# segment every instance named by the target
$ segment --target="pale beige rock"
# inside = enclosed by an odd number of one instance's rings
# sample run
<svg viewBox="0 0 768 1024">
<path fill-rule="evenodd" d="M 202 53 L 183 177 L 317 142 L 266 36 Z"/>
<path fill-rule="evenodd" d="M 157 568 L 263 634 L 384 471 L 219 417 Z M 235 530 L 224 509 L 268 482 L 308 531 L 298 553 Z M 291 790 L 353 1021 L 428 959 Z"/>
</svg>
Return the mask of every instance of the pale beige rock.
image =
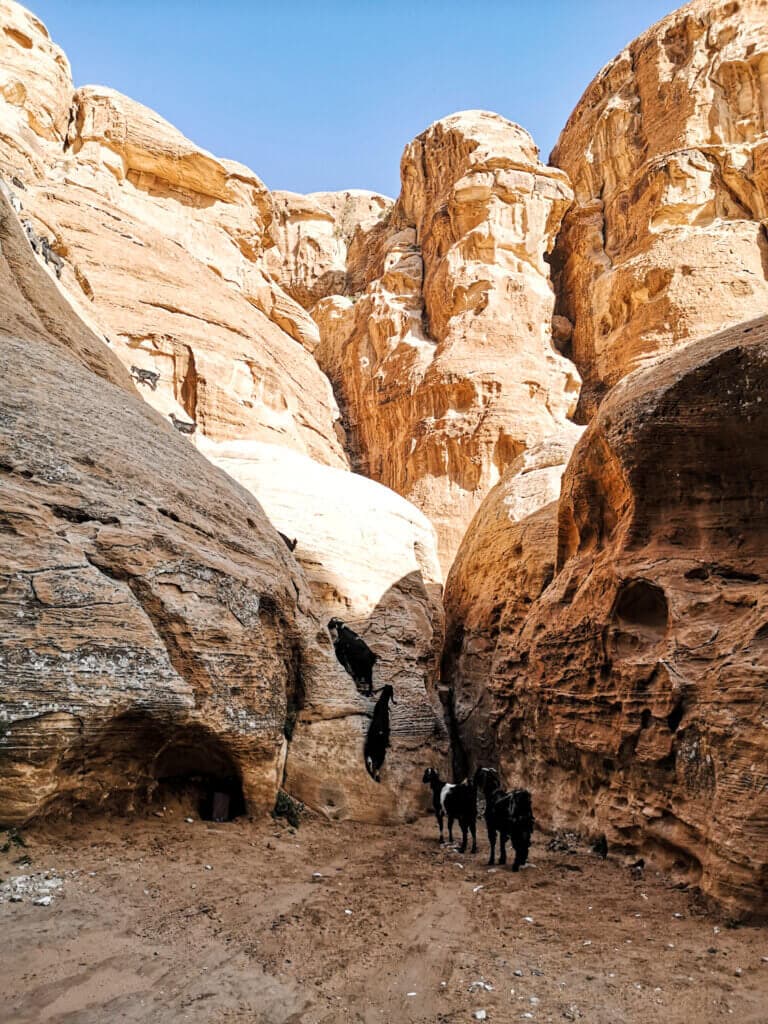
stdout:
<svg viewBox="0 0 768 1024">
<path fill-rule="evenodd" d="M 347 290 L 355 307 L 328 297 L 312 309 L 322 335 L 316 358 L 334 383 L 353 461 L 363 473 L 392 487 L 425 512 L 437 529 L 442 567 L 448 569 L 465 528 L 487 491 L 521 452 L 556 429 L 575 406 L 579 381 L 571 365 L 554 350 L 551 333 L 553 302 L 545 256 L 572 197 L 566 176 L 539 163 L 534 143 L 523 129 L 494 114 L 472 110 L 438 121 L 406 148 L 401 165 L 402 193 L 389 217 L 356 236 L 349 250 Z"/>
<path fill-rule="evenodd" d="M 20 107 L 0 93 L 0 173 L 8 181 L 16 174 L 24 187 L 16 189 L 24 215 L 65 261 L 61 281 L 128 368 L 135 368 L 143 396 L 162 413 L 215 440 L 245 436 L 288 446 L 330 465 L 347 465 L 339 440 L 338 411 L 330 386 L 309 353 L 318 340 L 317 329 L 304 310 L 267 276 L 260 260 L 272 243 L 273 200 L 263 183 L 247 168 L 204 152 L 152 111 L 105 87 L 85 87 L 74 92 L 66 63 L 38 23 L 29 20 L 20 6 L 1 0 L 0 19 L 4 25 L 26 24 L 34 44 L 29 52 L 10 33 L 0 34 L 0 62 L 29 83 Z M 18 127 L 23 112 L 33 112 L 35 124 L 55 107 L 57 129 L 38 135 Z M 36 75 L 26 76 L 30 51 L 36 63 Z"/>
<path fill-rule="evenodd" d="M 339 192 L 322 192 L 305 195 L 280 191 L 272 193 L 275 210 L 274 236 L 277 246 L 265 253 L 265 267 L 285 291 L 309 310 L 321 299 L 331 294 L 344 294 L 348 287 L 347 276 L 348 249 L 356 232 L 368 230 L 385 217 L 393 205 L 393 200 L 376 193 L 359 190 L 347 190 Z"/>
<path fill-rule="evenodd" d="M 0 54 L 0 101 L 5 109 L 0 131 L 0 146 L 18 159 L 18 169 L 24 169 L 28 163 L 35 164 L 38 153 L 47 141 L 61 146 L 65 139 L 70 114 L 71 78 L 69 63 L 60 48 L 53 44 L 44 25 L 31 13 L 19 5 L 5 0 L 0 4 Z"/>
<path fill-rule="evenodd" d="M 586 421 L 605 392 L 626 373 L 678 345 L 762 313 L 768 303 L 766 272 L 768 253 L 763 223 L 767 215 L 768 16 L 761 0 L 696 0 L 660 21 L 608 64 L 589 86 L 562 133 L 550 159 L 570 175 L 576 202 L 566 216 L 554 256 L 559 310 L 575 324 L 570 351 L 585 381 L 579 415 Z"/>
<path fill-rule="evenodd" d="M 365 771 L 361 750 L 373 703 L 357 694 L 350 677 L 343 675 L 337 688 L 307 686 L 302 698 L 303 708 L 293 736 L 286 766 L 286 789 L 305 803 L 336 818 L 347 817 L 376 822 L 409 818 L 425 806 L 428 793 L 420 782 L 426 765 L 443 766 L 447 752 L 447 739 L 436 685 L 443 637 L 442 589 L 433 528 L 422 514 L 399 495 L 361 476 L 317 464 L 301 455 L 271 446 L 233 442 L 203 447 L 206 455 L 259 499 L 271 522 L 296 545 L 293 555 L 305 571 L 315 606 L 324 623 L 338 616 L 362 636 L 379 658 L 373 676 L 375 689 L 389 682 L 394 688 L 397 705 L 391 709 L 392 746 L 383 765 L 381 786 L 372 782 Z"/>
</svg>

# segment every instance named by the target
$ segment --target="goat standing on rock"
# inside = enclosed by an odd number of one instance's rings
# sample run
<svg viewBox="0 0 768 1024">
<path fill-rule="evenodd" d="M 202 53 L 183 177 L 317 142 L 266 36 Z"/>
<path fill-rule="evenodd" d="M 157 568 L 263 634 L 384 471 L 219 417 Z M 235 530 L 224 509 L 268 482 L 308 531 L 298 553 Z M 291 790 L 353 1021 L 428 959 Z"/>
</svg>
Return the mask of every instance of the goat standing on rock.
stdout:
<svg viewBox="0 0 768 1024">
<path fill-rule="evenodd" d="M 348 627 L 339 619 L 334 617 L 327 624 L 333 638 L 334 649 L 338 660 L 349 674 L 353 677 L 356 685 L 365 687 L 364 694 L 371 696 L 373 688 L 372 673 L 374 664 L 378 659 L 378 655 L 374 653 L 360 636 Z"/>
<path fill-rule="evenodd" d="M 440 832 L 440 843 L 444 842 L 443 826 L 444 816 L 448 816 L 448 832 L 449 842 L 454 843 L 452 831 L 454 820 L 458 820 L 462 831 L 462 844 L 459 849 L 460 854 L 466 852 L 468 831 L 472 836 L 472 853 L 477 853 L 476 832 L 477 802 L 475 785 L 467 782 L 459 784 L 444 783 L 440 778 L 438 771 L 432 767 L 424 771 L 423 783 L 430 785 L 433 795 L 433 805 Z"/>
<path fill-rule="evenodd" d="M 497 833 L 500 840 L 499 865 L 506 864 L 506 842 L 509 837 L 515 851 L 515 857 L 512 867 L 513 872 L 526 864 L 535 822 L 532 810 L 531 796 L 528 790 L 516 789 L 509 792 L 503 791 L 497 771 L 489 768 L 478 768 L 474 779 L 475 789 L 483 792 L 485 799 L 485 818 L 487 827 L 490 849 L 489 866 L 495 863 L 495 848 Z"/>
<path fill-rule="evenodd" d="M 382 689 L 374 709 L 371 723 L 369 727 L 364 746 L 364 756 L 366 768 L 369 774 L 376 782 L 380 782 L 380 770 L 384 762 L 390 739 L 389 700 L 395 705 L 393 686 L 387 684 Z"/>
</svg>

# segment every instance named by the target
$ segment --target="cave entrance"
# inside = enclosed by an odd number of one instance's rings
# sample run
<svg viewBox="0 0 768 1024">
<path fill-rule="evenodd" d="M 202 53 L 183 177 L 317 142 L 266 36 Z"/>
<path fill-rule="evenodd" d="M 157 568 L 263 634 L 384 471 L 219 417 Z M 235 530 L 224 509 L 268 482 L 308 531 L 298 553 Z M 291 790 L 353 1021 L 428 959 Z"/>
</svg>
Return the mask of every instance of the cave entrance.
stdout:
<svg viewBox="0 0 768 1024">
<path fill-rule="evenodd" d="M 204 729 L 189 727 L 169 741 L 157 755 L 154 767 L 155 788 L 152 800 L 165 806 L 176 806 L 186 814 L 196 814 L 203 820 L 219 822 L 230 821 L 245 814 L 246 806 L 240 773 L 221 741 Z"/>
</svg>

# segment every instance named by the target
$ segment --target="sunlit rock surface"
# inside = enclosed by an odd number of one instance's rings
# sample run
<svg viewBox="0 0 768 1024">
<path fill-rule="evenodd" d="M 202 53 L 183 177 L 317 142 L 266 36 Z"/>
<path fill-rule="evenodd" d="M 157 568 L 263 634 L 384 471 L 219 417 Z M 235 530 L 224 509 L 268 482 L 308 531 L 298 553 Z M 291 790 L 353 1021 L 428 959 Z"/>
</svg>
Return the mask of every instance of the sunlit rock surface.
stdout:
<svg viewBox="0 0 768 1024">
<path fill-rule="evenodd" d="M 768 11 L 760 0 L 694 0 L 649 29 L 606 66 L 590 84 L 564 129 L 550 159 L 571 179 L 576 200 L 565 217 L 553 260 L 559 312 L 573 323 L 573 335 L 560 347 L 575 360 L 584 381 L 579 416 L 586 423 L 607 389 L 634 368 L 679 345 L 763 313 L 768 306 L 768 244 L 765 236 L 768 96 Z"/>
</svg>

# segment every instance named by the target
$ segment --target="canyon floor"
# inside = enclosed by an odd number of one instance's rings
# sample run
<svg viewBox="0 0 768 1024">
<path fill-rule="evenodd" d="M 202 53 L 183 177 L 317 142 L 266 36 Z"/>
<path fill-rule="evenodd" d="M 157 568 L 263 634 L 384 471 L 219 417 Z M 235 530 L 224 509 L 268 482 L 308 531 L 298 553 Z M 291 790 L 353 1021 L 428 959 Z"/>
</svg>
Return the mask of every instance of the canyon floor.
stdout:
<svg viewBox="0 0 768 1024">
<path fill-rule="evenodd" d="M 488 870 L 485 836 L 475 857 L 438 845 L 435 821 L 425 818 L 397 829 L 324 822 L 307 816 L 296 833 L 284 821 L 186 822 L 184 807 L 156 815 L 74 820 L 23 832 L 25 847 L 10 842 L 0 855 L 1 1019 L 6 1024 L 137 1022 L 241 1022 L 251 1024 L 354 1022 L 461 1022 L 484 1009 L 487 1021 L 578 1021 L 594 1024 L 702 1024 L 731 1018 L 741 1024 L 764 1024 L 768 1015 L 768 929 L 733 926 L 703 907 L 694 895 L 653 872 L 635 881 L 626 867 L 581 849 L 571 853 L 548 851 L 548 836 L 536 834 L 529 868 L 515 875 L 507 868 Z M 11 903 L 12 878 L 27 874 L 25 897 Z M 53 898 L 47 906 L 33 903 L 46 884 Z"/>
</svg>

